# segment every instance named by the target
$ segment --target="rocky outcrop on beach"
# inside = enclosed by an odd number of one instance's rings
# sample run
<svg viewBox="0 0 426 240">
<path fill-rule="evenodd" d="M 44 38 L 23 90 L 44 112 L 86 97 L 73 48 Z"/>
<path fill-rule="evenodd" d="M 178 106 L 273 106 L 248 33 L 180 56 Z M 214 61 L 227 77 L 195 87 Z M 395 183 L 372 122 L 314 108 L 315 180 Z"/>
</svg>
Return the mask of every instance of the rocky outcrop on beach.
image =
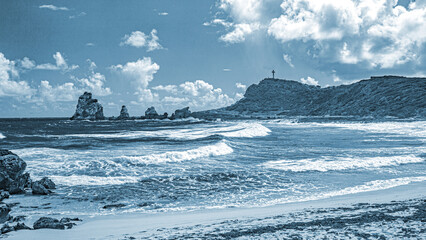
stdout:
<svg viewBox="0 0 426 240">
<path fill-rule="evenodd" d="M 251 85 L 247 90 L 243 98 L 231 106 L 215 110 L 196 113 L 197 117 L 212 115 L 228 114 L 255 115 L 318 116 L 349 116 L 372 117 L 384 117 L 389 116 L 401 118 L 418 117 L 426 117 L 426 78 L 412 78 L 396 76 L 381 76 L 359 81 L 349 85 L 344 85 L 322 88 L 318 86 L 307 85 L 296 81 L 266 78 L 258 84 Z"/>
<path fill-rule="evenodd" d="M 101 104 L 99 103 L 97 99 L 93 99 L 91 93 L 87 92 L 84 93 L 84 94 L 79 97 L 78 102 L 75 113 L 71 118 L 71 120 L 101 120 L 105 119 L 103 112 L 103 108 Z"/>
<path fill-rule="evenodd" d="M 0 150 L 0 190 L 8 191 L 11 194 L 21 193 L 25 192 L 25 188 L 30 186 L 31 182 L 29 174 L 24 172 L 27 165 L 19 156 L 7 150 Z"/>
<path fill-rule="evenodd" d="M 45 195 L 50 194 L 52 189 L 56 189 L 55 183 L 49 178 L 45 177 L 37 181 L 31 181 L 29 173 L 24 173 L 27 164 L 19 156 L 8 150 L 0 149 L 0 224 L 4 224 L 0 228 L 1 234 L 26 229 L 32 229 L 22 222 L 27 217 L 21 216 L 14 217 L 10 215 L 13 207 L 20 203 L 8 204 L 3 202 L 3 200 L 9 198 L 11 194 L 25 193 L 27 189 L 31 188 L 34 195 Z M 34 229 L 45 228 L 50 228 L 61 229 L 70 228 L 76 224 L 71 221 L 82 221 L 77 218 L 63 218 L 59 220 L 43 217 L 38 220 L 34 225 Z"/>
<path fill-rule="evenodd" d="M 130 118 L 130 115 L 129 115 L 127 107 L 124 104 L 121 109 L 120 114 L 117 118 L 119 120 L 125 120 Z"/>
<path fill-rule="evenodd" d="M 189 107 L 185 107 L 185 108 L 175 110 L 175 111 L 170 118 L 170 119 L 174 120 L 172 119 L 178 119 L 187 118 L 191 116 L 191 111 L 189 111 Z"/>
<path fill-rule="evenodd" d="M 33 228 L 36 229 L 65 229 L 65 228 L 69 229 L 76 225 L 73 221 L 81 221 L 80 219 L 76 218 L 63 218 L 60 220 L 54 218 L 48 217 L 42 217 L 35 222 L 34 221 Z"/>
<path fill-rule="evenodd" d="M 32 191 L 33 194 L 38 195 L 47 195 L 53 192 L 51 190 L 56 188 L 55 183 L 50 179 L 46 177 L 45 177 L 41 179 L 41 180 L 33 182 L 31 187 Z"/>
</svg>

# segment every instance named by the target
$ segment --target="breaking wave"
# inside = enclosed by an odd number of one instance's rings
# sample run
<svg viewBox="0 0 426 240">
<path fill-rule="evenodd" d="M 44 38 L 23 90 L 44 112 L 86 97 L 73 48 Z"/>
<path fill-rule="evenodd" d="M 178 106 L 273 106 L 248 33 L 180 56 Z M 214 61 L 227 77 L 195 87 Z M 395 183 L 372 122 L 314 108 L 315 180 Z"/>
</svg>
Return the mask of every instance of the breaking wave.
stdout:
<svg viewBox="0 0 426 240">
<path fill-rule="evenodd" d="M 384 190 L 413 183 L 426 181 L 426 176 L 419 176 L 417 177 L 407 177 L 397 178 L 385 180 L 377 180 L 368 182 L 364 184 L 352 187 L 348 187 L 343 189 L 329 192 L 321 193 L 316 194 L 309 197 L 295 198 L 289 198 L 277 199 L 266 202 L 261 206 L 268 206 L 287 203 L 298 202 L 310 201 L 324 199 L 333 197 L 360 193 L 373 191 Z"/>
<path fill-rule="evenodd" d="M 402 156 L 378 157 L 363 158 L 337 157 L 324 157 L 318 160 L 314 159 L 292 160 L 284 160 L 272 161 L 262 164 L 266 167 L 287 171 L 299 172 L 312 171 L 321 171 L 319 172 L 334 171 L 362 168 L 366 169 L 371 168 L 376 168 L 390 166 L 395 166 L 403 164 L 415 163 L 419 163 L 425 161 L 425 159 L 418 157 L 414 155 L 406 155 Z"/>
<path fill-rule="evenodd" d="M 167 162 L 177 162 L 190 160 L 199 158 L 203 158 L 213 156 L 227 155 L 233 152 L 233 149 L 224 142 L 220 142 L 214 145 L 210 145 L 184 151 L 172 151 L 158 154 L 154 154 L 143 156 L 123 156 L 120 158 L 129 160 L 135 163 L 155 164 Z"/>
<path fill-rule="evenodd" d="M 139 181 L 140 179 L 139 177 L 129 176 L 100 177 L 98 176 L 76 175 L 72 175 L 70 176 L 50 176 L 51 179 L 56 183 L 60 185 L 72 186 L 81 185 L 91 186 L 112 185 L 119 185 L 129 183 L 135 183 Z"/>
<path fill-rule="evenodd" d="M 1 132 L 0 135 L 0 139 L 2 139 L 6 138 Z"/>
<path fill-rule="evenodd" d="M 259 123 L 240 123 L 233 126 L 211 127 L 206 127 L 186 129 L 161 130 L 151 131 L 148 130 L 144 131 L 136 131 L 115 133 L 95 134 L 72 134 L 60 136 L 61 137 L 75 137 L 84 138 L 117 139 L 123 138 L 124 139 L 153 138 L 161 138 L 181 140 L 193 140 L 218 135 L 228 137 L 249 138 L 267 136 L 272 131 Z M 59 136 L 54 136 L 50 135 L 50 137 L 57 137 Z"/>
</svg>

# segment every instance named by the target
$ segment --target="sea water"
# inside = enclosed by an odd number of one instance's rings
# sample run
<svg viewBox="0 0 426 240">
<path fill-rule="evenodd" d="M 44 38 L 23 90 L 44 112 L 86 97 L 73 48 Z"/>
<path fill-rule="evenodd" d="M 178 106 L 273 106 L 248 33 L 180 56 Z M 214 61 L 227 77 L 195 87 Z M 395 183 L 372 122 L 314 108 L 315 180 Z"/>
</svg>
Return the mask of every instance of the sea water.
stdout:
<svg viewBox="0 0 426 240">
<path fill-rule="evenodd" d="M 407 120 L 369 121 L 362 119 L 326 119 L 295 118 L 291 119 L 223 121 L 206 121 L 195 119 L 175 120 L 93 121 L 72 121 L 64 119 L 0 119 L 0 146 L 17 154 L 28 163 L 27 170 L 35 180 L 48 176 L 58 185 L 55 193 L 49 196 L 16 195 L 12 200 L 20 202 L 20 207 L 13 210 L 15 215 L 22 214 L 33 217 L 51 215 L 99 215 L 131 212 L 152 213 L 201 210 L 206 209 L 262 207 L 286 203 L 328 198 L 335 196 L 385 189 L 413 183 L 426 183 L 426 121 Z M 103 207 L 112 204 L 121 204 L 120 207 Z"/>
</svg>

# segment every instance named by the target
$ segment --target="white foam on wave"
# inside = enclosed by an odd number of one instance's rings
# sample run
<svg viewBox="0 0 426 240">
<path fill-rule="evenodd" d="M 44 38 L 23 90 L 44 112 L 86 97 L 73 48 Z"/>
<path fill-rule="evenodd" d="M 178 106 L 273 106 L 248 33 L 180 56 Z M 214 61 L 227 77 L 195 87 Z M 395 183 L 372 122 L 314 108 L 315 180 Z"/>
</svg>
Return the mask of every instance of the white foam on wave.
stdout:
<svg viewBox="0 0 426 240">
<path fill-rule="evenodd" d="M 70 137 L 93 138 L 113 138 L 134 139 L 147 137 L 148 138 L 162 138 L 182 140 L 193 140 L 207 137 L 215 135 L 219 135 L 227 137 L 251 138 L 256 137 L 267 136 L 272 131 L 259 123 L 238 123 L 238 124 L 227 126 L 223 124 L 219 126 L 199 126 L 192 128 L 159 130 L 151 131 L 148 130 L 144 131 L 136 131 L 115 133 L 93 134 L 73 134 L 61 136 L 62 137 Z"/>
<path fill-rule="evenodd" d="M 114 185 L 119 185 L 127 183 L 135 183 L 139 181 L 141 177 L 127 176 L 117 176 L 105 177 L 95 176 L 79 175 L 63 176 L 59 176 L 55 175 L 53 176 L 49 176 L 56 184 L 68 186 L 75 186 L 80 185 L 91 186 Z"/>
<path fill-rule="evenodd" d="M 2 139 L 6 138 L 1 132 L 0 135 L 0 139 Z"/>
<path fill-rule="evenodd" d="M 407 136 L 416 137 L 426 141 L 426 121 L 399 122 L 395 121 L 381 122 L 302 122 L 283 120 L 275 120 L 267 122 L 276 125 L 285 125 L 295 127 L 309 128 L 312 127 L 325 127 L 342 128 L 352 130 L 356 130 L 369 132 L 374 133 L 388 133 L 398 135 L 403 135 Z"/>
<path fill-rule="evenodd" d="M 358 158 L 352 157 L 324 157 L 320 159 L 285 160 L 271 161 L 262 164 L 266 167 L 287 171 L 299 172 L 312 171 L 319 171 L 323 172 L 330 171 L 335 171 L 351 169 L 364 168 L 364 169 L 375 168 L 390 166 L 397 166 L 402 164 L 417 163 L 423 162 L 426 160 L 418 156 L 412 155 L 381 157 Z"/>
<path fill-rule="evenodd" d="M 216 156 L 225 155 L 232 153 L 233 149 L 224 142 L 220 142 L 214 145 L 210 145 L 184 151 L 172 151 L 158 154 L 154 154 L 143 156 L 122 156 L 121 158 L 129 160 L 133 162 L 138 163 L 154 164 L 168 162 L 178 162 L 190 160 L 200 158 L 204 158 L 212 156 Z"/>
<path fill-rule="evenodd" d="M 377 180 L 368 182 L 361 185 L 351 187 L 343 188 L 344 189 L 328 192 L 315 194 L 308 197 L 295 198 L 291 198 L 275 199 L 264 203 L 262 206 L 268 206 L 287 203 L 298 202 L 310 201 L 324 199 L 333 197 L 359 193 L 375 191 L 384 190 L 413 183 L 426 181 L 426 176 L 420 176 L 416 177 L 406 177 L 398 178 L 383 180 Z"/>
</svg>

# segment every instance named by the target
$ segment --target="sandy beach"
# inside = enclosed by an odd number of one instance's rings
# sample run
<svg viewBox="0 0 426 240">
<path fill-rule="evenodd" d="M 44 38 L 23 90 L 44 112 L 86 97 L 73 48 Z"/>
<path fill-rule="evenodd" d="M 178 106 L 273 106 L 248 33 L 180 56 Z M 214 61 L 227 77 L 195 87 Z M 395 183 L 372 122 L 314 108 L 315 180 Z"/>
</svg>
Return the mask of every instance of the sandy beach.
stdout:
<svg viewBox="0 0 426 240">
<path fill-rule="evenodd" d="M 7 235 L 7 239 L 58 239 L 58 235 L 62 239 L 182 239 L 186 238 L 215 239 L 227 239 L 231 238 L 252 239 L 288 238 L 303 239 L 322 238 L 326 236 L 331 239 L 344 238 L 396 238 L 421 239 L 426 237 L 425 228 L 425 201 L 426 183 L 419 182 L 383 190 L 338 196 L 319 200 L 285 204 L 261 208 L 225 209 L 207 210 L 181 213 L 177 212 L 151 215 L 134 213 L 92 217 L 85 217 L 81 223 L 69 230 L 52 230 L 44 229 L 35 231 L 25 230 L 11 233 Z"/>
</svg>

